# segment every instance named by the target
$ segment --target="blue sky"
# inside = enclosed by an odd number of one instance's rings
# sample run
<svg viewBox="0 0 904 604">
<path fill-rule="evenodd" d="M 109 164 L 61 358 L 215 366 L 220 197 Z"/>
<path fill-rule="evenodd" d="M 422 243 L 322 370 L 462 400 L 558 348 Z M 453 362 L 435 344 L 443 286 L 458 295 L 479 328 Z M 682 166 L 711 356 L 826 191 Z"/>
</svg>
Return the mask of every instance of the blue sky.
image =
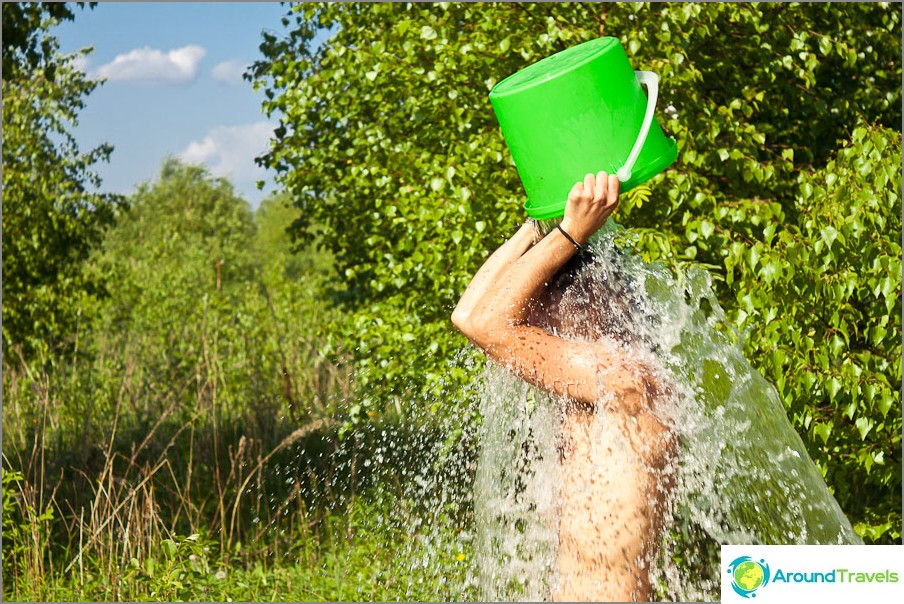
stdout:
<svg viewBox="0 0 904 604">
<path fill-rule="evenodd" d="M 115 147 L 109 164 L 97 165 L 103 181 L 101 190 L 129 194 L 138 183 L 156 178 L 162 160 L 168 153 L 208 167 L 214 175 L 228 177 L 238 192 L 255 207 L 272 187 L 272 176 L 254 165 L 253 158 L 266 148 L 266 142 L 275 124 L 261 112 L 262 93 L 257 93 L 240 76 L 245 67 L 260 57 L 259 46 L 263 30 L 282 34 L 281 18 L 290 8 L 275 2 L 226 2 L 196 3 L 166 2 L 124 3 L 101 2 L 92 10 L 75 10 L 75 21 L 61 24 L 54 31 L 65 54 L 89 46 L 95 47 L 82 68 L 90 75 L 104 75 L 108 80 L 89 96 L 74 133 L 81 147 L 86 150 L 106 141 Z M 257 179 L 270 183 L 262 193 L 254 187 Z"/>
</svg>

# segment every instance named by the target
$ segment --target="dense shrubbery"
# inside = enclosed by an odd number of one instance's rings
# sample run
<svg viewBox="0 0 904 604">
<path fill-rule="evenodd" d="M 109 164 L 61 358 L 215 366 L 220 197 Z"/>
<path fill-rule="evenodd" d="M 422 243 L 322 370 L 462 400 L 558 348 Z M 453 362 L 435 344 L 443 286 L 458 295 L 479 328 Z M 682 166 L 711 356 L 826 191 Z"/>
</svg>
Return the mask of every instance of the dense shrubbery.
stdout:
<svg viewBox="0 0 904 604">
<path fill-rule="evenodd" d="M 2 339 L 5 359 L 11 355 L 31 360 L 54 349 L 71 349 L 73 335 L 81 313 L 82 298 L 102 293 L 104 283 L 84 272 L 85 260 L 102 237 L 104 228 L 111 224 L 116 207 L 123 202 L 119 197 L 88 192 L 98 180 L 93 170 L 96 163 L 107 159 L 111 149 L 107 144 L 83 153 L 69 131 L 90 92 L 98 85 L 74 66 L 75 56 L 59 56 L 57 41 L 45 31 L 59 19 L 74 18 L 70 9 L 63 4 L 23 3 L 3 3 L 3 47 L 2 118 L 3 144 Z"/>
<path fill-rule="evenodd" d="M 289 438 L 296 440 L 309 433 L 335 433 L 322 420 L 341 415 L 346 378 L 337 366 L 320 356 L 316 332 L 326 310 L 318 298 L 319 282 L 329 274 L 323 254 L 305 254 L 306 263 L 287 254 L 288 238 L 282 232 L 292 219 L 279 199 L 267 199 L 255 215 L 224 180 L 212 179 L 203 169 L 167 160 L 157 182 L 142 184 L 83 270 L 106 282 L 106 296 L 82 299 L 81 324 L 68 351 L 43 355 L 38 363 L 17 363 L 7 357 L 4 369 L 4 466 L 22 471 L 20 479 L 6 484 L 4 500 L 11 514 L 4 514 L 6 543 L 4 570 L 7 587 L 40 598 L 41 575 L 51 567 L 68 564 L 82 541 L 92 574 L 111 577 L 132 556 L 143 560 L 163 538 L 199 532 L 220 549 L 260 533 L 250 516 L 272 514 L 271 506 L 237 505 L 243 494 L 250 500 L 266 489 L 254 465 Z M 142 526 L 122 538 L 101 530 L 107 526 Z"/>
<path fill-rule="evenodd" d="M 746 245 L 736 242 L 726 251 L 727 282 L 736 297 L 734 319 L 747 335 L 747 351 L 759 368 L 779 389 L 791 417 L 846 512 L 862 523 L 858 527 L 866 539 L 899 540 L 901 533 L 901 252 L 901 133 L 886 129 L 857 126 L 848 142 L 822 170 L 801 176 L 794 219 L 780 214 L 763 226 L 762 240 Z"/>
</svg>

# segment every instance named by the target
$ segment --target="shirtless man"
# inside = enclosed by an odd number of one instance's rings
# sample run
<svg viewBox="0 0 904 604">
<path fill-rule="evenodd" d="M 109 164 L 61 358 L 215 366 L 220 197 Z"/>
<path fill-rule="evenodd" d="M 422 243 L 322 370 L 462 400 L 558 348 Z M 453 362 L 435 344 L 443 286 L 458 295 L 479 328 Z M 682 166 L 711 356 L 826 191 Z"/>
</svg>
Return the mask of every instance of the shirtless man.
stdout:
<svg viewBox="0 0 904 604">
<path fill-rule="evenodd" d="M 660 536 L 662 508 L 669 486 L 658 476 L 674 455 L 675 437 L 653 412 L 663 389 L 646 364 L 633 357 L 612 338 L 560 337 L 549 329 L 554 325 L 558 334 L 580 334 L 587 326 L 568 325 L 569 316 L 555 316 L 557 298 L 563 294 L 548 284 L 558 282 L 566 264 L 617 208 L 619 193 L 618 177 L 601 172 L 575 184 L 570 192 L 561 224 L 535 244 L 532 225 L 526 224 L 490 256 L 473 278 L 452 315 L 452 322 L 489 357 L 530 383 L 559 397 L 563 404 L 561 479 L 557 562 L 559 578 L 551 596 L 555 600 L 648 601 L 652 596 L 648 570 Z"/>
</svg>

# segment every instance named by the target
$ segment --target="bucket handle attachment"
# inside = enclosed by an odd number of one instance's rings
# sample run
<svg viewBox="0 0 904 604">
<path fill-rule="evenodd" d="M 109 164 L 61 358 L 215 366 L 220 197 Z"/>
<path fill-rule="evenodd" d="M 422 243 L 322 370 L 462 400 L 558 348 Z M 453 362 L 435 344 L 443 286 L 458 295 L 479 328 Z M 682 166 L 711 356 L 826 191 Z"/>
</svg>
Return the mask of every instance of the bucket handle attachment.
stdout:
<svg viewBox="0 0 904 604">
<path fill-rule="evenodd" d="M 618 170 L 616 174 L 620 181 L 624 183 L 631 178 L 633 167 L 636 162 L 647 137 L 653 119 L 655 107 L 658 96 L 658 86 L 659 78 L 656 73 L 649 71 L 635 71 L 638 82 L 647 86 L 648 92 L 648 99 L 646 111 L 640 131 L 628 158 L 623 166 Z"/>
</svg>

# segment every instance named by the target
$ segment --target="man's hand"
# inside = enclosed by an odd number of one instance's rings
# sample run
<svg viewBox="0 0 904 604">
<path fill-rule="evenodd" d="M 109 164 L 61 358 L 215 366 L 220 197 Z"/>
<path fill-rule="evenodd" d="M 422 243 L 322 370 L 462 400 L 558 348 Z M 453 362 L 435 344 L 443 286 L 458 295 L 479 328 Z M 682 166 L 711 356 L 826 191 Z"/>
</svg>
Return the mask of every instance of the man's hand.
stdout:
<svg viewBox="0 0 904 604">
<path fill-rule="evenodd" d="M 616 175 L 600 171 L 595 177 L 591 174 L 586 175 L 583 182 L 576 183 L 569 194 L 564 218 L 560 226 L 573 238 L 582 244 L 601 227 L 617 207 L 619 197 L 620 183 Z"/>
</svg>

